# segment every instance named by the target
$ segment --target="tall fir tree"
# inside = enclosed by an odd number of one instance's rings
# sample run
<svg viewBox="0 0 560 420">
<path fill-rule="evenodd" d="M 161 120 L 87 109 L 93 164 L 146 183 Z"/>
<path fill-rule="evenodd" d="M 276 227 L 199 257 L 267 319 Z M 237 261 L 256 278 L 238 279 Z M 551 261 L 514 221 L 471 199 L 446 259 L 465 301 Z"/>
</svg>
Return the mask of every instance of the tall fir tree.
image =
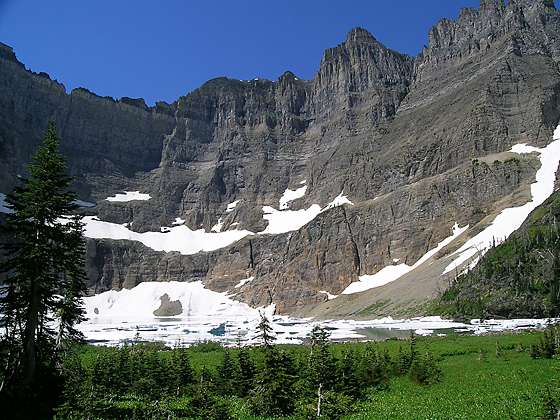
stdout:
<svg viewBox="0 0 560 420">
<path fill-rule="evenodd" d="M 1 267 L 6 276 L 4 292 L 0 298 L 0 310 L 4 316 L 6 332 L 4 339 L 9 342 L 10 354 L 5 373 L 2 392 L 6 392 L 10 389 L 30 389 L 37 386 L 39 370 L 54 365 L 53 360 L 66 339 L 80 339 L 80 334 L 74 326 L 84 318 L 81 298 L 85 289 L 83 228 L 79 216 L 72 216 L 79 207 L 75 204 L 76 195 L 68 190 L 72 180 L 66 173 L 66 164 L 59 150 L 59 144 L 54 123 L 49 123 L 44 139 L 28 167 L 28 176 L 6 199 L 13 212 L 8 215 L 2 229 L 9 240 L 3 247 L 7 256 Z"/>
</svg>

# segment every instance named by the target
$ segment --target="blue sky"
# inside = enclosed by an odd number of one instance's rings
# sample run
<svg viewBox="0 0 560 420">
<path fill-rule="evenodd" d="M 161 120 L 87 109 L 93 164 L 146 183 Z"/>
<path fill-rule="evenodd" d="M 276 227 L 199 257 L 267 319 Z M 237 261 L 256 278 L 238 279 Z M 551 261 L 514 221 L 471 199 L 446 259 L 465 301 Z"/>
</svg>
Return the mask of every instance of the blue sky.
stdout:
<svg viewBox="0 0 560 420">
<path fill-rule="evenodd" d="M 0 0 L 0 41 L 14 47 L 19 58 L 29 69 L 46 72 L 69 88 L 84 86 L 100 95 L 144 97 L 150 104 L 157 100 L 172 101 L 214 77 L 225 76 L 240 79 L 264 78 L 275 79 L 287 69 L 302 78 L 312 78 L 317 69 L 324 50 L 342 42 L 350 28 L 362 26 L 389 47 L 415 56 L 426 42 L 428 29 L 442 17 L 456 17 L 461 7 L 478 7 L 479 0 L 404 0 L 387 2 L 368 0 L 284 0 L 280 1 L 232 0 L 215 1 L 167 0 Z"/>
</svg>

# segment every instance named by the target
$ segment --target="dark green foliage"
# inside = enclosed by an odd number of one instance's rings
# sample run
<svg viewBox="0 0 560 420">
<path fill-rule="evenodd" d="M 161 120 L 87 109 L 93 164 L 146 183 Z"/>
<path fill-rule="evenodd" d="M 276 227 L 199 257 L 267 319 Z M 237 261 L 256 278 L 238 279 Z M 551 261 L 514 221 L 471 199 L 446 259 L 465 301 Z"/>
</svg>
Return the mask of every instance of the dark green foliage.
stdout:
<svg viewBox="0 0 560 420">
<path fill-rule="evenodd" d="M 502 244 L 489 250 L 474 269 L 467 274 L 459 276 L 441 297 L 435 308 L 438 312 L 446 315 L 477 318 L 503 317 L 508 318 L 537 318 L 556 317 L 560 315 L 560 223 L 560 192 L 555 192 L 546 202 L 535 210 L 521 228 Z"/>
<path fill-rule="evenodd" d="M 417 356 L 413 361 L 410 370 L 410 377 L 415 382 L 424 385 L 428 385 L 436 383 L 441 380 L 441 370 L 431 353 L 427 353 L 421 356 Z"/>
<path fill-rule="evenodd" d="M 244 397 L 248 395 L 253 386 L 257 369 L 256 365 L 246 348 L 241 348 L 238 353 L 239 373 L 239 379 L 238 377 L 239 385 L 239 390 L 240 396 Z"/>
<path fill-rule="evenodd" d="M 251 399 L 252 410 L 256 415 L 267 416 L 276 416 L 289 415 L 293 413 L 296 399 L 295 386 L 298 377 L 293 358 L 290 354 L 285 351 L 273 347 L 269 347 L 265 355 L 264 367 L 255 381 L 255 387 L 252 392 Z"/>
<path fill-rule="evenodd" d="M 221 395 L 238 395 L 241 393 L 240 384 L 240 369 L 235 360 L 232 356 L 229 350 L 225 349 L 222 364 L 218 367 L 217 378 L 217 388 Z"/>
<path fill-rule="evenodd" d="M 560 324 L 549 324 L 545 330 L 542 337 L 539 342 L 531 346 L 531 356 L 534 358 L 551 358 L 555 356 L 560 355 Z"/>
<path fill-rule="evenodd" d="M 54 124 L 49 124 L 44 140 L 28 167 L 28 177 L 6 198 L 14 213 L 6 215 L 6 223 L 0 227 L 11 241 L 2 247 L 6 257 L 0 269 L 7 275 L 0 299 L 0 307 L 6 332 L 2 337 L 3 347 L 8 349 L 1 374 L 2 383 L 0 399 L 11 401 L 11 405 L 17 405 L 17 399 L 34 400 L 37 404 L 22 404 L 21 415 L 25 417 L 47 416 L 41 404 L 52 405 L 57 392 L 59 356 L 69 343 L 81 340 L 82 336 L 74 326 L 84 319 L 81 298 L 85 290 L 84 255 L 85 251 L 80 218 L 76 213 L 78 207 L 73 203 L 77 196 L 69 191 L 71 180 L 66 174 L 65 162 L 59 151 L 59 144 Z M 58 321 L 55 331 L 52 321 Z"/>
</svg>

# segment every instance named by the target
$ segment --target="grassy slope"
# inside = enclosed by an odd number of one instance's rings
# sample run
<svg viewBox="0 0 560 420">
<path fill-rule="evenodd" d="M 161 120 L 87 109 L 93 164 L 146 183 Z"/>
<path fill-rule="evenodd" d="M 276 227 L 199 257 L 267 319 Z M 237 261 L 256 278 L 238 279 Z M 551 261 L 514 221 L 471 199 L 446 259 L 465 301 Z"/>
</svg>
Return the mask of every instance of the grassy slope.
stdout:
<svg viewBox="0 0 560 420">
<path fill-rule="evenodd" d="M 460 276 L 442 296 L 436 311 L 446 315 L 483 318 L 488 317 L 543 317 L 558 316 L 560 312 L 560 191 L 554 193 L 550 198 L 533 212 L 521 228 L 502 244 L 492 249 L 484 256 L 475 269 L 465 275 Z"/>
</svg>

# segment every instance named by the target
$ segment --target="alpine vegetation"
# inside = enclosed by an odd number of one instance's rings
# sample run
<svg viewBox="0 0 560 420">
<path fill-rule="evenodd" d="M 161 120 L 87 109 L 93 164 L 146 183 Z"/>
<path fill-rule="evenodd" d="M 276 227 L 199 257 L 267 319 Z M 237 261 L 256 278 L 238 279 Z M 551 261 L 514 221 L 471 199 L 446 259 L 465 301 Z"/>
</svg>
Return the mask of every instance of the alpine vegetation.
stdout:
<svg viewBox="0 0 560 420">
<path fill-rule="evenodd" d="M 3 407 L 17 407 L 21 418 L 36 418 L 46 416 L 56 396 L 59 383 L 59 364 L 63 353 L 71 343 L 82 340 L 82 335 L 74 326 L 84 320 L 81 298 L 85 290 L 84 256 L 85 252 L 81 219 L 76 213 L 78 206 L 75 202 L 77 196 L 69 191 L 72 179 L 66 175 L 66 164 L 59 151 L 59 144 L 55 126 L 51 123 L 48 127 L 43 141 L 28 167 L 28 174 L 7 198 L 6 202 L 11 211 L 6 216 L 6 222 L 2 225 L 3 247 L 6 257 L 2 264 L 2 272 L 6 273 L 0 300 L 3 329 L 0 345 L 1 370 L 0 401 Z"/>
</svg>

